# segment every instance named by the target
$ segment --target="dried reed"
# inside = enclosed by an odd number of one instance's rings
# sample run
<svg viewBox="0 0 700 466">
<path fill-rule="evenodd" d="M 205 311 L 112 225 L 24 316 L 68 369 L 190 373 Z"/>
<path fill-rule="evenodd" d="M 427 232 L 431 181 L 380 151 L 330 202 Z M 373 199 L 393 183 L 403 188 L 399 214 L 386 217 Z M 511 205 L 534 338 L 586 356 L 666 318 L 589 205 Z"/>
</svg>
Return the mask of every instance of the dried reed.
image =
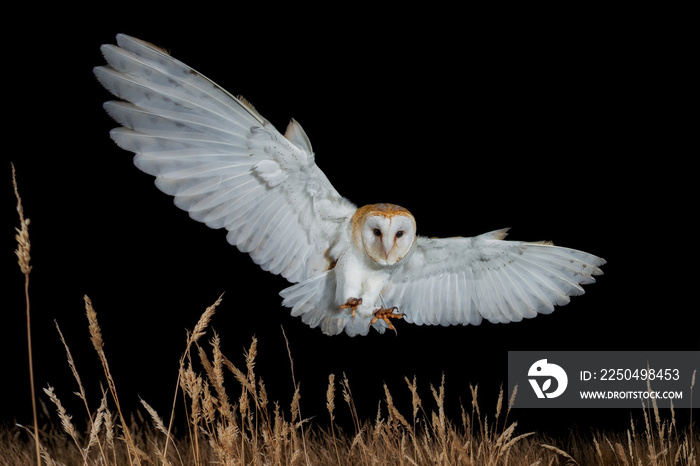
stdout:
<svg viewBox="0 0 700 466">
<path fill-rule="evenodd" d="M 37 464 L 40 466 L 41 451 L 40 447 L 38 431 L 38 423 L 36 401 L 32 347 L 31 316 L 30 307 L 29 288 L 30 274 L 32 267 L 30 263 L 31 258 L 30 253 L 31 246 L 28 228 L 30 223 L 29 219 L 24 217 L 24 210 L 19 192 L 14 164 L 12 164 L 12 180 L 14 191 L 17 201 L 17 208 L 20 224 L 20 228 L 16 228 L 16 240 L 19 246 L 15 251 L 21 271 L 25 277 L 24 291 L 25 297 L 26 320 L 27 342 L 29 367 L 30 385 L 30 390 L 32 406 L 34 435 Z"/>
<path fill-rule="evenodd" d="M 220 336 L 213 331 L 207 347 L 197 344 L 208 331 L 202 328 L 196 342 L 188 335 L 187 348 L 197 349 L 198 361 L 186 352 L 181 362 L 178 390 L 181 394 L 188 427 L 187 439 L 175 438 L 158 413 L 145 401 L 141 402 L 149 416 L 133 422 L 128 427 L 131 437 L 127 437 L 127 425 L 113 393 L 111 398 L 123 434 L 115 436 L 112 415 L 107 402 L 111 389 L 105 391 L 86 434 L 81 436 L 51 386 L 44 391 L 56 407 L 61 426 L 73 447 L 65 442 L 49 441 L 40 448 L 45 464 L 119 465 L 128 461 L 168 465 L 247 464 L 294 465 L 298 464 L 475 465 L 542 464 L 698 465 L 697 446 L 700 436 L 690 428 L 678 433 L 675 418 L 665 422 L 653 405 L 645 408 L 644 432 L 638 433 L 633 421 L 630 428 L 622 435 L 595 433 L 590 441 L 578 437 L 567 442 L 541 439 L 535 432 L 516 434 L 517 422 L 507 421 L 516 395 L 514 390 L 505 407 L 505 393 L 500 390 L 493 417 L 481 413 L 477 386 L 471 386 L 471 409 L 462 408 L 462 425 L 449 421 L 445 408 L 448 392 L 444 377 L 439 386 L 430 386 L 431 400 L 420 399 L 417 379 L 405 379 L 411 402 L 407 414 L 401 411 L 389 386 L 384 384 L 384 397 L 374 422 L 359 419 L 347 376 L 343 375 L 340 385 L 354 427 L 348 432 L 336 424 L 335 375 L 329 375 L 325 406 L 330 418 L 330 431 L 308 425 L 311 420 L 302 418 L 300 410 L 301 391 L 296 379 L 289 409 L 285 413 L 278 402 L 270 403 L 262 380 L 255 373 L 258 342 L 254 337 L 244 355 L 244 366 L 237 366 L 222 354 Z M 91 319 L 93 342 L 99 342 L 98 327 Z M 237 384 L 237 398 L 226 383 L 229 377 Z M 59 438 L 58 432 L 42 434 L 47 439 Z M 74 377 L 78 380 L 77 369 L 70 363 Z M 96 350 L 103 348 L 103 344 L 93 344 Z M 0 453 L 5 451 L 0 439 Z"/>
</svg>

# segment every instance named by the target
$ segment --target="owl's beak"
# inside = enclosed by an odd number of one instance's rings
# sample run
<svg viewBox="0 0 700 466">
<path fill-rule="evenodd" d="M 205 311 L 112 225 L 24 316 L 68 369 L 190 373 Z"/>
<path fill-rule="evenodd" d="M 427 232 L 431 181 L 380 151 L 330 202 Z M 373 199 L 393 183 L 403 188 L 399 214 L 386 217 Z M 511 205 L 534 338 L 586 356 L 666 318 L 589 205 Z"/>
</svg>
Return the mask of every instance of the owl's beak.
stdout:
<svg viewBox="0 0 700 466">
<path fill-rule="evenodd" d="M 383 243 L 383 251 L 386 259 L 388 260 L 388 258 L 392 249 L 393 249 L 394 245 L 393 241 L 388 241 L 393 238 L 384 238 Z"/>
</svg>

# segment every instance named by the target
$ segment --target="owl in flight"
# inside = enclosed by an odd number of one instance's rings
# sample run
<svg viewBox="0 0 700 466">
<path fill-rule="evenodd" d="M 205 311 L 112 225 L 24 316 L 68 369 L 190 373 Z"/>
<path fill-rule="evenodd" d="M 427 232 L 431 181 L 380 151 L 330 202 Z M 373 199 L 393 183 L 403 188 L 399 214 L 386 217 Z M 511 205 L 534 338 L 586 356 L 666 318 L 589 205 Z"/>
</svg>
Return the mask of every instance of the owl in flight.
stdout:
<svg viewBox="0 0 700 466">
<path fill-rule="evenodd" d="M 105 102 L 105 110 L 122 126 L 111 131 L 111 137 L 122 148 L 135 153 L 134 165 L 155 177 L 156 187 L 173 197 L 176 205 L 211 228 L 226 228 L 228 241 L 250 256 L 263 269 L 286 278 L 293 285 L 281 291 L 282 303 L 311 327 L 319 326 L 325 334 L 367 335 L 370 326 L 381 332 L 393 328 L 392 319 L 403 318 L 410 323 L 432 325 L 479 324 L 484 318 L 492 322 L 511 322 L 553 311 L 554 306 L 567 304 L 570 296 L 584 293 L 582 285 L 594 282 L 605 260 L 587 253 L 540 242 L 505 241 L 506 229 L 475 236 L 433 239 L 417 235 L 415 219 L 407 209 L 389 203 L 357 207 L 339 194 L 316 164 L 311 145 L 301 126 L 293 119 L 282 135 L 244 99 L 236 98 L 199 73 L 153 45 L 124 35 L 117 35 L 118 46 L 105 45 L 101 48 L 108 65 L 94 70 L 99 81 L 121 101 Z"/>
</svg>

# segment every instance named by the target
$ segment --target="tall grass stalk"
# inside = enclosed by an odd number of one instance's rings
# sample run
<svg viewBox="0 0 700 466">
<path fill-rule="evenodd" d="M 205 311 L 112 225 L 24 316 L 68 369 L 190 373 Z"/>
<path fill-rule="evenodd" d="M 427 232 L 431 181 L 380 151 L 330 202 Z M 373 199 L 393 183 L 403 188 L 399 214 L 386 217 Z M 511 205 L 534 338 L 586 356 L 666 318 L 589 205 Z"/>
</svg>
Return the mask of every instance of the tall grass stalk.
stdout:
<svg viewBox="0 0 700 466">
<path fill-rule="evenodd" d="M 337 441 L 335 431 L 335 418 L 334 414 L 335 406 L 335 374 L 329 374 L 329 383 L 328 388 L 326 394 L 326 407 L 329 413 L 330 425 L 332 437 L 333 445 L 335 451 L 337 463 L 339 465 L 341 464 L 340 455 L 338 449 Z"/>
<path fill-rule="evenodd" d="M 32 346 L 31 320 L 29 290 L 30 273 L 32 268 L 30 264 L 30 244 L 28 227 L 30 223 L 29 219 L 24 217 L 24 211 L 19 192 L 14 164 L 12 164 L 12 180 L 14 191 L 17 201 L 17 210 L 21 227 L 16 228 L 16 239 L 18 246 L 15 252 L 17 256 L 20 269 L 25 277 L 24 287 L 26 318 L 27 344 L 28 352 L 30 387 L 30 391 L 32 406 L 34 434 L 37 464 L 41 466 L 41 452 L 38 431 L 38 418 L 37 413 Z"/>
<path fill-rule="evenodd" d="M 191 349 L 198 341 L 202 337 L 206 334 L 206 330 L 218 306 L 221 302 L 223 295 L 221 295 L 214 304 L 206 308 L 200 317 L 192 332 L 187 334 L 187 342 L 185 351 L 180 359 L 178 374 L 169 423 L 166 434 L 167 441 L 164 448 L 163 456 L 167 457 L 168 448 L 172 442 L 171 436 L 177 403 L 178 393 L 183 383 L 182 377 L 185 372 L 184 366 L 186 361 L 189 361 L 191 366 Z"/>
<path fill-rule="evenodd" d="M 121 408 L 114 379 L 110 370 L 109 365 L 104 350 L 104 343 L 96 312 L 89 297 L 85 294 L 84 299 L 86 314 L 89 324 L 89 330 L 93 346 L 98 355 L 103 368 L 111 395 L 116 407 L 125 441 L 127 449 L 127 456 L 130 466 L 141 465 L 140 457 L 145 455 L 137 448 L 133 440 L 132 435 Z"/>
</svg>

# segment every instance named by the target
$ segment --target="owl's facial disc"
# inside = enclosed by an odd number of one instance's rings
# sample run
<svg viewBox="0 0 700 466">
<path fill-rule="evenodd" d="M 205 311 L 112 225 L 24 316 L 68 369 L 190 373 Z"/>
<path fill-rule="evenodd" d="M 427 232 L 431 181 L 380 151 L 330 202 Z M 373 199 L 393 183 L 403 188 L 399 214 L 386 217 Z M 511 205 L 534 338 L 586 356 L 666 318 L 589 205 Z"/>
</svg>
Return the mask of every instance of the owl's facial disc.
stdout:
<svg viewBox="0 0 700 466">
<path fill-rule="evenodd" d="M 415 221 L 408 211 L 404 213 L 387 215 L 381 212 L 372 212 L 366 218 L 362 230 L 362 240 L 365 251 L 373 261 L 381 265 L 394 265 L 404 258 L 411 250 L 416 238 Z"/>
</svg>

